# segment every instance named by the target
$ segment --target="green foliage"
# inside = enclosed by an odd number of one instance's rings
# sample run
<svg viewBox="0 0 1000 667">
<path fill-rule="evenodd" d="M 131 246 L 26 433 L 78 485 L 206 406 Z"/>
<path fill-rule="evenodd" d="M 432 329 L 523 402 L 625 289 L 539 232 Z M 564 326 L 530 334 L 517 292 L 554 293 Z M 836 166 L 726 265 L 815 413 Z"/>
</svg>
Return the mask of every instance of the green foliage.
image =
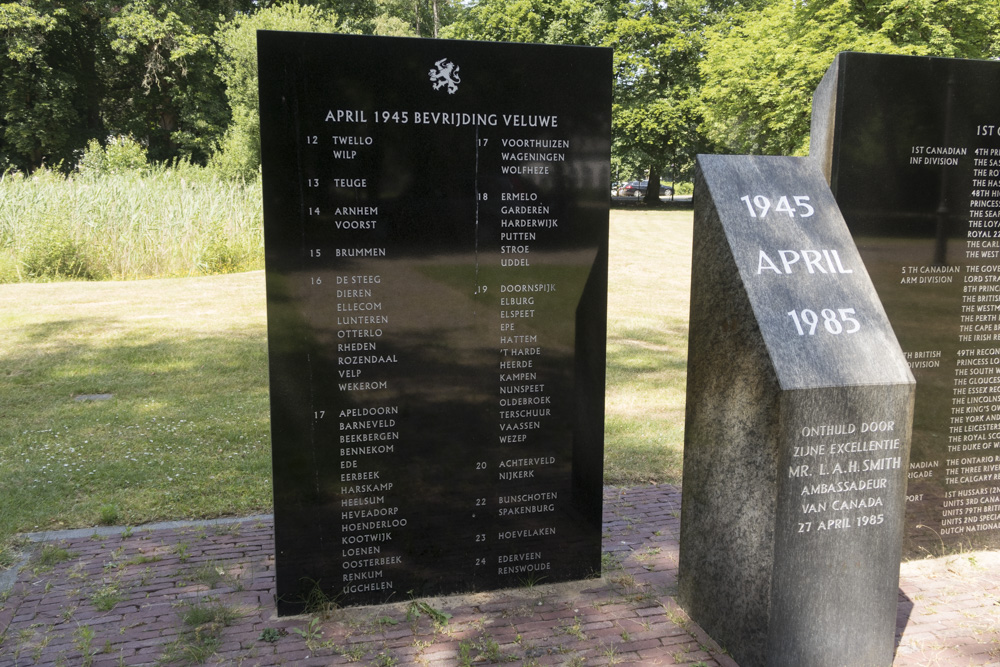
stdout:
<svg viewBox="0 0 1000 667">
<path fill-rule="evenodd" d="M 737 12 L 708 32 L 706 55 L 700 69 L 706 82 L 702 94 L 705 122 L 703 128 L 709 139 L 736 153 L 799 154 L 807 153 L 812 93 L 838 51 L 857 51 L 973 58 L 996 56 L 1000 31 L 1000 5 L 993 0 L 873 0 L 862 3 L 846 0 L 818 0 L 807 2 L 773 1 L 760 11 Z"/>
<path fill-rule="evenodd" d="M 172 167 L 147 166 L 144 172 L 119 167 L 142 163 L 141 147 L 133 142 L 116 142 L 103 149 L 93 146 L 82 158 L 80 175 L 67 178 L 48 170 L 39 170 L 29 177 L 9 173 L 0 182 L 0 278 L 1 282 L 135 278 L 233 272 L 263 268 L 263 250 L 260 184 L 222 181 L 205 169 L 181 162 Z"/>
<path fill-rule="evenodd" d="M 114 504 L 107 503 L 100 506 L 99 524 L 107 526 L 113 525 L 118 522 L 120 517 L 118 509 Z"/>
<path fill-rule="evenodd" d="M 118 603 L 124 600 L 126 596 L 122 591 L 117 583 L 113 582 L 104 585 L 92 593 L 90 597 L 90 601 L 97 610 L 104 612 L 112 610 Z"/>
<path fill-rule="evenodd" d="M 0 225 L 0 243 L 14 246 L 17 265 L 16 278 L 37 281 L 66 280 L 92 280 L 106 277 L 99 267 L 99 263 L 75 230 L 67 230 L 63 225 L 63 221 L 58 215 L 39 206 L 37 200 L 29 203 L 37 208 L 31 219 L 31 224 L 20 224 L 16 237 Z M 36 191 L 48 187 L 60 187 L 64 181 L 63 177 L 42 168 L 28 182 Z M 7 210 L 6 215 L 16 215 L 15 210 Z M 18 179 L 12 182 L 24 184 L 24 179 Z M 0 196 L 0 203 L 4 203 L 4 197 Z M 6 239 L 3 234 L 6 230 Z"/>
<path fill-rule="evenodd" d="M 108 13 L 106 20 L 108 57 L 102 61 L 110 92 L 104 106 L 104 117 L 116 132 L 132 134 L 146 142 L 151 158 L 159 161 L 183 158 L 202 163 L 210 156 L 230 119 L 223 84 L 215 72 L 218 55 L 212 37 L 218 21 L 231 18 L 237 10 L 249 8 L 249 3 L 229 0 L 133 0 Z"/>
<path fill-rule="evenodd" d="M 42 548 L 39 554 L 35 560 L 36 572 L 40 570 L 44 571 L 51 570 L 56 565 L 60 564 L 73 558 L 75 554 L 63 548 L 53 544 L 45 544 Z"/>
<path fill-rule="evenodd" d="M 343 32 L 390 36 L 437 37 L 441 28 L 449 24 L 464 8 L 454 0 L 326 0 L 312 3 L 327 8 L 345 19 L 341 27 Z"/>
<path fill-rule="evenodd" d="M 717 14 L 699 0 L 684 0 L 668 6 L 635 0 L 622 3 L 616 16 L 609 23 L 603 44 L 615 47 L 613 125 L 617 153 L 633 163 L 640 162 L 646 168 L 635 175 L 648 171 L 650 184 L 646 200 L 658 204 L 659 177 L 663 172 L 676 180 L 688 176 L 696 154 L 707 149 L 698 128 L 702 120 L 699 93 L 701 81 L 698 65 L 704 46 L 705 28 L 717 19 Z"/>
<path fill-rule="evenodd" d="M 285 628 L 279 628 L 267 627 L 262 630 L 258 636 L 258 641 L 261 641 L 269 643 L 275 643 L 280 640 L 283 636 L 287 636 L 288 632 Z"/>
<path fill-rule="evenodd" d="M 313 641 L 321 639 L 323 635 L 322 623 L 319 617 L 312 617 L 305 628 L 294 627 L 290 630 L 309 641 Z"/>
<path fill-rule="evenodd" d="M 208 661 L 217 651 L 221 643 L 222 630 L 242 616 L 236 608 L 218 602 L 187 604 L 180 613 L 181 618 L 186 627 L 178 639 L 167 646 L 157 663 L 166 665 L 175 663 L 186 664 L 202 664 Z"/>
<path fill-rule="evenodd" d="M 599 32 L 603 17 L 601 2 L 591 0 L 481 0 L 462 13 L 458 19 L 443 31 L 445 37 L 491 41 L 527 42 L 559 44 L 596 44 L 599 38 Z"/>
<path fill-rule="evenodd" d="M 23 271 L 28 280 L 38 280 L 80 279 L 87 280 L 99 279 L 100 275 L 91 268 L 91 264 L 82 245 L 72 238 L 64 236 L 52 226 L 45 226 L 29 242 L 23 253 Z"/>
<path fill-rule="evenodd" d="M 132 171 L 140 173 L 144 172 L 148 166 L 148 160 L 145 148 L 130 135 L 126 136 L 119 135 L 108 137 L 107 143 L 104 147 L 95 139 L 90 140 L 77 166 L 78 171 L 83 175 L 94 176 Z"/>
<path fill-rule="evenodd" d="M 197 603 L 185 606 L 180 613 L 181 621 L 189 627 L 196 627 L 208 624 L 217 624 L 223 626 L 229 626 L 242 615 L 234 607 L 217 602 L 206 604 Z"/>
<path fill-rule="evenodd" d="M 426 602 L 418 600 L 411 600 L 407 607 L 406 616 L 407 620 L 411 622 L 418 620 L 421 615 L 427 615 L 435 625 L 440 626 L 446 625 L 452 616 L 451 614 L 435 608 Z"/>
<path fill-rule="evenodd" d="M 82 654 L 81 667 L 90 667 L 93 663 L 93 654 L 92 643 L 96 633 L 92 627 L 85 625 L 80 625 L 74 633 L 74 647 Z"/>
<path fill-rule="evenodd" d="M 279 30 L 309 32 L 334 32 L 337 28 L 336 14 L 311 6 L 301 6 L 296 3 L 267 7 L 253 14 L 239 15 L 219 30 L 215 37 L 221 56 L 216 73 L 224 83 L 232 114 L 232 121 L 211 164 L 212 169 L 224 177 L 250 179 L 255 178 L 260 166 L 260 148 L 256 31 L 261 30 Z"/>
<path fill-rule="evenodd" d="M 223 230 L 218 230 L 212 237 L 204 249 L 198 264 L 200 272 L 208 275 L 215 274 L 235 273 L 246 270 L 250 264 L 251 258 L 247 250 L 230 241 L 222 235 Z"/>
<path fill-rule="evenodd" d="M 0 4 L 0 163 L 21 169 L 32 169 L 46 163 L 52 166 L 72 160 L 73 149 L 85 141 L 99 87 L 95 80 L 93 50 L 89 45 L 99 31 L 84 0 L 72 0 L 56 3 L 45 0 L 22 0 L 21 2 Z"/>
</svg>

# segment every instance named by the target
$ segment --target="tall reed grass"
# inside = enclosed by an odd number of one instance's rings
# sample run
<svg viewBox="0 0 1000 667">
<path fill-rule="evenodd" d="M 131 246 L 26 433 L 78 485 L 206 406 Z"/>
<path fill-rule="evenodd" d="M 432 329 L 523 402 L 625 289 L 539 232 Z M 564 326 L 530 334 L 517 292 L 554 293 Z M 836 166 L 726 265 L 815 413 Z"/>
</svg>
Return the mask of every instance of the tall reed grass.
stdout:
<svg viewBox="0 0 1000 667">
<path fill-rule="evenodd" d="M 133 279 L 153 277 L 173 277 L 236 272 L 263 268 L 262 204 L 259 180 L 248 183 L 221 180 L 198 166 L 182 165 L 174 168 L 160 167 L 98 175 L 78 174 L 68 177 L 43 168 L 29 176 L 13 173 L 0 176 L 0 282 L 39 281 L 74 279 Z"/>
</svg>

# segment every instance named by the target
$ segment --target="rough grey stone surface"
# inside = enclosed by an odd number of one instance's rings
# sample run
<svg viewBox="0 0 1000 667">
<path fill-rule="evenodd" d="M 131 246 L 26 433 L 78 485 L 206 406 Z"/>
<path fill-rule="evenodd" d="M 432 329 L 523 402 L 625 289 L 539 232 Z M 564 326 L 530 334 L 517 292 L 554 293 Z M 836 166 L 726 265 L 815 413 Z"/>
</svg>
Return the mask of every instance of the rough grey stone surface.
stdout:
<svg viewBox="0 0 1000 667">
<path fill-rule="evenodd" d="M 833 63 L 826 73 L 814 92 L 813 99 L 813 111 L 810 138 L 810 157 L 817 160 L 827 182 L 831 180 L 833 149 L 837 118 L 835 111 L 840 77 L 840 58 L 835 58 Z"/>
<path fill-rule="evenodd" d="M 695 620 L 743 665 L 891 665 L 905 482 L 914 386 L 912 377 L 819 167 L 807 159 L 700 156 L 695 185 L 695 221 L 679 584 L 679 600 Z"/>
</svg>

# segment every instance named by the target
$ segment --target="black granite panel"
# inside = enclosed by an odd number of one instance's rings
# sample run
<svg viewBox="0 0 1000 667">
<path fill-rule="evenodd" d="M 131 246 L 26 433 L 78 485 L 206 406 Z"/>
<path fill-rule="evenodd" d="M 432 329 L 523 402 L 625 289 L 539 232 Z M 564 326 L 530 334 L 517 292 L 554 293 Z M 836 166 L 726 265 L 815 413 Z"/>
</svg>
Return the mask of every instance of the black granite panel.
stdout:
<svg viewBox="0 0 1000 667">
<path fill-rule="evenodd" d="M 342 604 L 380 603 L 427 595 L 577 579 L 600 573 L 600 557 L 611 83 L 609 49 L 263 32 L 258 33 L 279 614 L 298 612 L 314 587 Z"/>
<path fill-rule="evenodd" d="M 892 657 L 905 484 L 914 390 L 913 379 L 837 207 L 816 163 L 804 158 L 728 156 L 698 156 L 695 187 L 695 215 L 678 597 L 695 621 L 726 648 L 740 665 L 889 666 Z"/>
<path fill-rule="evenodd" d="M 1000 546 L 1000 62 L 846 53 L 836 58 L 814 97 L 812 152 L 828 173 L 832 188 L 918 383 L 908 484 L 905 552 L 909 557 L 938 552 L 947 545 Z"/>
</svg>

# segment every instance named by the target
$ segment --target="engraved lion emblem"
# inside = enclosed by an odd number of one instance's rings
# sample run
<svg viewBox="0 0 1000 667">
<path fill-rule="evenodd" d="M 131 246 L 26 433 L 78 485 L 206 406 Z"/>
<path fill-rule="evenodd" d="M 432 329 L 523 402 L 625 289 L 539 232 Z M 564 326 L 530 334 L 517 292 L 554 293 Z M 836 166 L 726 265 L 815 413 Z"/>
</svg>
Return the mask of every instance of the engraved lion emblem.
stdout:
<svg viewBox="0 0 1000 667">
<path fill-rule="evenodd" d="M 434 91 L 447 85 L 449 94 L 455 93 L 461 80 L 458 74 L 460 68 L 445 58 L 435 62 L 436 69 L 430 69 L 429 74 L 430 80 L 433 84 Z"/>
</svg>

